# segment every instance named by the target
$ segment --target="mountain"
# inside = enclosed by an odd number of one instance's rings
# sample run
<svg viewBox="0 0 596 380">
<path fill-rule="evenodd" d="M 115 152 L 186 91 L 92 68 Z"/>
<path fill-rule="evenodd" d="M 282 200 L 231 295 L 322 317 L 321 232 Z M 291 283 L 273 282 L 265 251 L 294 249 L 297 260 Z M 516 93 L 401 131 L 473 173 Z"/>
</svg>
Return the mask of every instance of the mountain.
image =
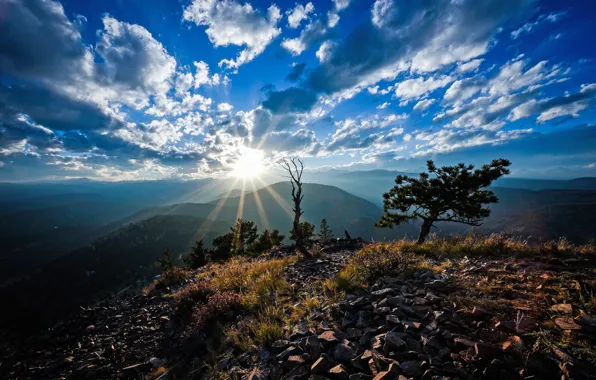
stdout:
<svg viewBox="0 0 596 380">
<path fill-rule="evenodd" d="M 231 222 L 218 222 L 191 215 L 158 215 L 127 225 L 96 240 L 91 244 L 60 257 L 20 281 L 0 288 L 0 299 L 5 309 L 12 311 L 0 316 L 2 323 L 17 323 L 18 325 L 43 326 L 86 303 L 104 298 L 117 291 L 134 284 L 143 284 L 161 271 L 155 263 L 165 249 L 171 249 L 175 258 L 187 253 L 194 242 L 202 239 L 210 241 L 223 233 L 228 232 Z"/>
<path fill-rule="evenodd" d="M 99 182 L 83 179 L 53 183 L 0 183 L 0 284 L 10 278 L 27 274 L 42 265 L 75 249 L 90 243 L 95 239 L 123 226 L 122 219 L 145 208 L 185 202 L 206 202 L 216 199 L 217 195 L 229 189 L 233 189 L 233 181 L 226 179 L 221 180 L 207 179 L 188 181 L 169 180 L 125 182 Z"/>
</svg>

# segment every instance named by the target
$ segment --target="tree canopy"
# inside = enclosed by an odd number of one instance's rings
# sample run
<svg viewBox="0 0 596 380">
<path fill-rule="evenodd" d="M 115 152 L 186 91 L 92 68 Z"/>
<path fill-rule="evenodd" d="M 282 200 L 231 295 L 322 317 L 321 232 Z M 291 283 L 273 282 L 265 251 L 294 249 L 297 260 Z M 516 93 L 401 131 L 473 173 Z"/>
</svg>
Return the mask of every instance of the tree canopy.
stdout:
<svg viewBox="0 0 596 380">
<path fill-rule="evenodd" d="M 396 185 L 388 192 L 384 194 L 384 214 L 376 226 L 389 228 L 404 222 L 417 219 L 422 219 L 422 223 L 418 243 L 423 243 L 435 222 L 455 222 L 479 227 L 482 223 L 482 219 L 490 215 L 490 209 L 484 205 L 498 202 L 498 199 L 492 191 L 485 189 L 494 181 L 504 175 L 509 174 L 510 161 L 503 159 L 497 159 L 479 169 L 474 170 L 474 166 L 462 163 L 452 166 L 437 167 L 432 160 L 427 161 L 427 171 L 420 174 L 419 178 L 400 175 L 395 178 Z"/>
</svg>

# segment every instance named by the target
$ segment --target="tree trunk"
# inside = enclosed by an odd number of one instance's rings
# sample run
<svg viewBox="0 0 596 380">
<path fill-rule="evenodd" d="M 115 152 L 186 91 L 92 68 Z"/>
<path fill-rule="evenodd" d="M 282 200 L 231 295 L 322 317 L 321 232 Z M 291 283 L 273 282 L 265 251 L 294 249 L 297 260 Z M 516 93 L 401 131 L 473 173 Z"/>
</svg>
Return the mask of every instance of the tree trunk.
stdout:
<svg viewBox="0 0 596 380">
<path fill-rule="evenodd" d="M 432 220 L 428 219 L 424 219 L 420 229 L 419 238 L 418 236 L 417 244 L 423 244 L 425 240 L 430 231 L 432 224 Z"/>
</svg>

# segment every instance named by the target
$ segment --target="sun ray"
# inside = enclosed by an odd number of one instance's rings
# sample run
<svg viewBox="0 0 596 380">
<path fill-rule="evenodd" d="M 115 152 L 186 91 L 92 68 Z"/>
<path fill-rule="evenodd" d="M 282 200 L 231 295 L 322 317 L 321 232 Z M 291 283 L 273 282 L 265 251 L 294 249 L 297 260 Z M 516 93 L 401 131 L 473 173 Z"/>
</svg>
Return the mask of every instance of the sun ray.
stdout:
<svg viewBox="0 0 596 380">
<path fill-rule="evenodd" d="M 205 221 L 199 227 L 197 231 L 200 234 L 206 232 L 216 220 L 228 199 L 235 186 L 239 179 L 237 177 L 230 187 L 228 191 L 218 202 L 214 209 L 210 213 L 207 217 Z"/>
<path fill-rule="evenodd" d="M 264 188 L 274 199 L 290 217 L 293 217 L 293 212 L 292 208 L 288 202 L 284 199 L 270 186 L 266 186 L 264 182 L 259 178 L 255 178 L 260 181 Z"/>
<path fill-rule="evenodd" d="M 261 220 L 261 228 L 266 229 L 270 228 L 268 220 L 258 192 L 254 184 L 253 179 L 250 179 L 253 189 L 253 194 L 257 208 L 257 210 Z"/>
</svg>

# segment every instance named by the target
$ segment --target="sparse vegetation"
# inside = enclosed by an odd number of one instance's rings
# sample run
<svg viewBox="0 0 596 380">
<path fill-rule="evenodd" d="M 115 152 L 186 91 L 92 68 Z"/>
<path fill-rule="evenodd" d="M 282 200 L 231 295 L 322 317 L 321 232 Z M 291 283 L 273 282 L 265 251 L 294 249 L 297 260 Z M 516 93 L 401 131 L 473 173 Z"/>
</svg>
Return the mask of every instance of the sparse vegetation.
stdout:
<svg viewBox="0 0 596 380">
<path fill-rule="evenodd" d="M 387 193 L 383 194 L 384 202 L 384 214 L 377 224 L 378 227 L 392 227 L 411 220 L 422 219 L 422 223 L 417 243 L 422 244 L 431 231 L 431 229 L 436 222 L 452 222 L 475 226 L 480 226 L 483 218 L 490 216 L 490 209 L 483 205 L 499 202 L 493 191 L 485 190 L 493 181 L 509 173 L 510 161 L 503 159 L 497 159 L 479 169 L 473 170 L 475 166 L 462 163 L 455 166 L 445 166 L 438 169 L 432 160 L 427 161 L 427 172 L 420 173 L 419 179 L 401 175 L 397 176 L 395 180 L 396 185 Z"/>
<path fill-rule="evenodd" d="M 207 263 L 208 255 L 208 250 L 204 248 L 202 240 L 196 242 L 189 254 L 183 257 L 183 261 L 188 269 L 195 269 L 199 268 L 203 266 Z"/>
<path fill-rule="evenodd" d="M 303 213 L 301 207 L 301 203 L 304 197 L 302 193 L 302 176 L 304 168 L 304 162 L 298 158 L 282 159 L 282 161 L 281 166 L 288 172 L 292 189 L 291 196 L 292 196 L 294 216 L 293 221 L 293 226 L 291 232 L 291 239 L 295 241 L 297 250 L 305 257 L 311 257 L 311 253 L 305 248 L 305 243 L 309 238 L 306 231 L 302 231 L 303 224 L 299 221 Z M 313 231 L 311 231 L 311 237 L 314 230 L 314 226 L 313 225 Z"/>
<path fill-rule="evenodd" d="M 323 240 L 332 239 L 333 235 L 331 228 L 329 227 L 326 219 L 322 219 L 319 228 L 319 237 Z"/>
</svg>

